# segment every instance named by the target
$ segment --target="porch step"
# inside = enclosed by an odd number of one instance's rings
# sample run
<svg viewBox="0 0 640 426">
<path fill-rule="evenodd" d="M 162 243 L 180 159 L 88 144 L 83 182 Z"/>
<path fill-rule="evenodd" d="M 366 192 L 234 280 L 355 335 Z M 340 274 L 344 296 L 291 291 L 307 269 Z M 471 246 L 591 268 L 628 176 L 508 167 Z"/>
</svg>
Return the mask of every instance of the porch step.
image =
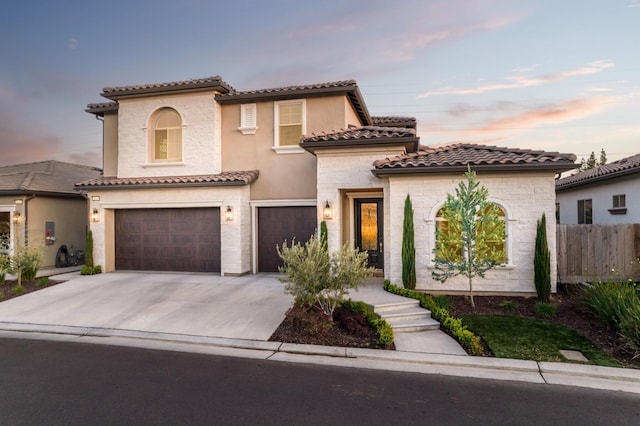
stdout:
<svg viewBox="0 0 640 426">
<path fill-rule="evenodd" d="M 392 327 L 395 333 L 418 332 L 422 331 L 435 330 L 440 329 L 440 323 L 431 318 L 431 312 L 420 307 L 418 300 L 406 299 L 408 301 L 379 304 L 374 305 L 374 311 L 389 323 Z"/>
</svg>

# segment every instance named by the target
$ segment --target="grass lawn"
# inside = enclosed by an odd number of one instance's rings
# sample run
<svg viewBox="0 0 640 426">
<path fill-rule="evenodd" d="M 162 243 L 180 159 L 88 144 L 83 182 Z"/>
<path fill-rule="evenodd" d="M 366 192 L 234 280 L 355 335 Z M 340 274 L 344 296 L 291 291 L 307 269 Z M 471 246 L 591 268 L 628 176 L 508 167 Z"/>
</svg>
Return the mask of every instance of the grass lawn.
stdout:
<svg viewBox="0 0 640 426">
<path fill-rule="evenodd" d="M 581 352 L 592 364 L 605 366 L 622 367 L 620 363 L 606 353 L 594 347 L 589 340 L 563 325 L 543 320 L 523 317 L 496 315 L 463 315 L 462 319 L 464 324 L 472 331 L 483 338 L 496 357 L 532 360 L 538 361 L 567 362 L 558 350 L 576 350 Z"/>
</svg>

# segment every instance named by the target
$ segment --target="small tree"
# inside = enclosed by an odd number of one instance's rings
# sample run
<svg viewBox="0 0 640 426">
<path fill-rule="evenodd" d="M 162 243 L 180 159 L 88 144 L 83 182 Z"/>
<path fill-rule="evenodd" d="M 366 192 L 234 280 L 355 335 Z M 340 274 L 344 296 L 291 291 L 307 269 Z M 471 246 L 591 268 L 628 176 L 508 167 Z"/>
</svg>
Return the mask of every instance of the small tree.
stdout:
<svg viewBox="0 0 640 426">
<path fill-rule="evenodd" d="M 88 230 L 86 235 L 85 256 L 85 265 L 88 267 L 93 268 L 94 264 L 93 251 L 93 244 L 92 231 Z"/>
<path fill-rule="evenodd" d="M 339 250 L 329 256 L 320 238 L 314 235 L 303 245 L 294 241 L 289 247 L 284 241 L 282 248 L 277 247 L 278 253 L 285 265 L 278 270 L 285 275 L 281 280 L 285 285 L 285 292 L 294 296 L 296 302 L 319 308 L 324 314 L 333 320 L 333 313 L 335 309 L 351 289 L 356 289 L 363 280 L 373 275 L 374 269 L 367 266 L 367 253 L 358 251 L 346 244 Z"/>
<path fill-rule="evenodd" d="M 328 255 L 328 232 L 327 225 L 326 221 L 323 220 L 321 223 L 320 230 L 320 239 L 322 244 L 324 248 Z"/>
<path fill-rule="evenodd" d="M 473 296 L 473 280 L 476 276 L 483 277 L 487 271 L 506 261 L 506 257 L 502 244 L 498 249 L 495 243 L 504 241 L 506 237 L 504 224 L 499 215 L 499 208 L 494 204 L 487 201 L 488 195 L 488 190 L 477 182 L 475 173 L 468 167 L 466 174 L 467 182 L 461 181 L 455 191 L 455 197 L 447 193 L 447 198 L 442 210 L 442 217 L 446 221 L 447 230 L 438 229 L 436 234 L 437 244 L 434 261 L 435 267 L 431 277 L 443 283 L 451 277 L 461 275 L 468 277 L 469 291 L 471 305 L 475 307 Z"/>
<path fill-rule="evenodd" d="M 550 252 L 548 246 L 546 228 L 546 217 L 543 212 L 541 219 L 537 221 L 537 228 L 535 244 L 534 261 L 534 279 L 537 295 L 540 302 L 548 303 L 550 298 L 551 288 L 550 263 Z"/>
<path fill-rule="evenodd" d="M 403 236 L 402 243 L 402 279 L 404 288 L 415 289 L 416 285 L 415 253 L 414 236 L 414 227 L 412 203 L 409 194 L 407 194 L 404 207 Z"/>
</svg>

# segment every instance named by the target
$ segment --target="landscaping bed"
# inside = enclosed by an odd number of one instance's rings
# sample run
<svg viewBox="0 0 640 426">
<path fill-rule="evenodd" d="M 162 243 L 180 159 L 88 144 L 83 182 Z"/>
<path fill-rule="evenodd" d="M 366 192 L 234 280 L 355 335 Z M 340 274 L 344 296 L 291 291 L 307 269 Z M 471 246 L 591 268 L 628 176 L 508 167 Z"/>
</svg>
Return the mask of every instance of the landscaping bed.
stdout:
<svg viewBox="0 0 640 426">
<path fill-rule="evenodd" d="M 0 287 L 0 302 L 4 301 L 35 291 L 61 283 L 62 281 L 56 281 L 47 279 L 45 285 L 45 280 L 39 279 L 34 280 L 22 280 L 22 291 L 14 290 L 17 285 L 17 280 L 6 280 Z"/>
</svg>

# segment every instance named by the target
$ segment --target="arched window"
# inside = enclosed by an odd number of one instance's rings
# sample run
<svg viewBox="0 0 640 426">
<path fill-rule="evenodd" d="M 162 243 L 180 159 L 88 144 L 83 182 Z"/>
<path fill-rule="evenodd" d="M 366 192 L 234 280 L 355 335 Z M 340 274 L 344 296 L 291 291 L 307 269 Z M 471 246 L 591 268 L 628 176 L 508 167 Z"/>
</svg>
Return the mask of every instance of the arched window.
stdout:
<svg viewBox="0 0 640 426">
<path fill-rule="evenodd" d="M 506 214 L 504 209 L 496 203 L 490 203 L 484 210 L 479 213 L 476 228 L 476 236 L 492 235 L 494 238 L 477 238 L 475 249 L 479 260 L 492 260 L 497 263 L 503 264 L 508 262 L 508 253 L 506 237 Z M 445 214 L 444 208 L 440 208 L 436 216 L 436 249 L 435 254 L 436 258 L 457 262 L 462 260 L 464 251 L 460 221 L 454 221 Z M 482 221 L 491 211 L 495 212 L 500 219 L 497 223 Z"/>
<path fill-rule="evenodd" d="M 162 108 L 154 113 L 151 118 L 152 130 L 151 135 L 152 139 L 151 144 L 151 161 L 158 162 L 177 162 L 182 161 L 182 120 L 180 116 L 174 109 L 168 108 Z"/>
</svg>

